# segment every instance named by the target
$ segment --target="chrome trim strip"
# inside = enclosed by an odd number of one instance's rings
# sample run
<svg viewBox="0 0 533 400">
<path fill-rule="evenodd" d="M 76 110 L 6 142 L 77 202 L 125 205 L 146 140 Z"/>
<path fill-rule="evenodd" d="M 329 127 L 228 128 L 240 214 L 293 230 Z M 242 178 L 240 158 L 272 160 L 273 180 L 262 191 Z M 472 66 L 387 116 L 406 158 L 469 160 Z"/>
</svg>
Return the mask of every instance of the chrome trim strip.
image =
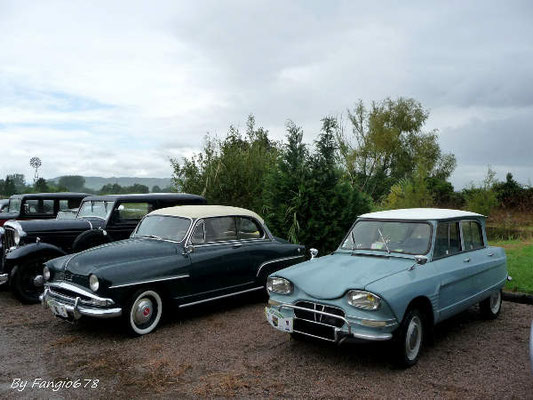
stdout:
<svg viewBox="0 0 533 400">
<path fill-rule="evenodd" d="M 5 274 L 0 274 L 0 285 L 1 285 L 7 282 L 8 281 L 8 277 L 9 277 L 7 273 L 3 273 Z"/>
<path fill-rule="evenodd" d="M 294 333 L 302 334 L 308 336 L 319 339 L 324 340 L 326 341 L 335 343 L 336 341 L 337 340 L 330 339 L 323 337 L 311 334 L 301 331 L 293 330 Z"/>
<path fill-rule="evenodd" d="M 88 297 L 92 299 L 101 301 L 102 300 L 108 300 L 98 296 L 93 293 L 79 287 L 75 285 L 65 282 L 61 281 L 62 282 L 51 282 L 45 284 L 45 289 L 50 289 L 57 288 L 70 291 L 80 295 Z"/>
<path fill-rule="evenodd" d="M 142 281 L 129 283 L 110 286 L 109 289 L 119 288 L 124 287 L 139 285 L 143 284 L 159 282 L 171 280 L 188 278 L 191 276 L 188 274 L 183 274 L 179 275 L 170 277 L 155 279 Z"/>
<path fill-rule="evenodd" d="M 286 261 L 299 258 L 305 257 L 305 255 L 303 254 L 301 255 L 293 256 L 276 259 L 265 262 L 260 265 L 256 274 L 256 277 L 258 277 L 262 268 L 267 265 L 273 263 Z"/>
<path fill-rule="evenodd" d="M 212 301 L 245 293 L 260 290 L 265 288 L 262 286 L 258 287 L 241 291 L 227 294 L 197 301 L 189 303 L 182 304 L 177 307 L 181 308 L 187 307 L 207 302 Z"/>
</svg>

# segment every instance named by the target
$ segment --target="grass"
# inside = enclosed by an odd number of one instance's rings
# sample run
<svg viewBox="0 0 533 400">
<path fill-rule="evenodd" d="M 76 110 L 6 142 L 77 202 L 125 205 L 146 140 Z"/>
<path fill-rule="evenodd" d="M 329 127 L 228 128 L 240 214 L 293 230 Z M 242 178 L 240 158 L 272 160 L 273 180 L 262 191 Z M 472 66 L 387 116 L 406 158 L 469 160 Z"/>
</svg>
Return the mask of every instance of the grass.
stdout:
<svg viewBox="0 0 533 400">
<path fill-rule="evenodd" d="M 513 280 L 506 283 L 506 289 L 515 292 L 529 293 L 533 295 L 533 239 L 515 239 L 509 240 L 495 241 L 490 243 L 491 245 L 505 248 L 507 256 L 507 263 L 509 274 Z"/>
</svg>

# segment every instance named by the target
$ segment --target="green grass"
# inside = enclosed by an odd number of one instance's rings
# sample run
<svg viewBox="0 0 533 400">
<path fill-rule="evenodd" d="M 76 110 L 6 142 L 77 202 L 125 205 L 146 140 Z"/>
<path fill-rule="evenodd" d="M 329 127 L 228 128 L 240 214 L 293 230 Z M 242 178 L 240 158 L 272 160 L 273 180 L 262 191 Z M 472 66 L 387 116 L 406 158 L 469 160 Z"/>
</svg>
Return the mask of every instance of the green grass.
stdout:
<svg viewBox="0 0 533 400">
<path fill-rule="evenodd" d="M 507 256 L 507 263 L 509 274 L 513 280 L 506 283 L 506 289 L 513 291 L 525 293 L 533 293 L 533 240 L 524 240 L 517 239 L 513 240 L 497 241 L 489 243 L 492 245 L 505 248 Z"/>
</svg>

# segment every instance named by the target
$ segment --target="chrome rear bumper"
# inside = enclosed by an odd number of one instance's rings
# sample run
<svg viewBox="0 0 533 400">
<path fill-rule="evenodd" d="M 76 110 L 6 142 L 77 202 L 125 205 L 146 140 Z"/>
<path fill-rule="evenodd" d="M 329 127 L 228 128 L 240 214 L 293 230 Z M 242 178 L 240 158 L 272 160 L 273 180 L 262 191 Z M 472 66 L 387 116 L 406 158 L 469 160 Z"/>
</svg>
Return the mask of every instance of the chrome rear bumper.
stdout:
<svg viewBox="0 0 533 400">
<path fill-rule="evenodd" d="M 113 300 L 99 297 L 89 292 L 86 292 L 79 288 L 69 284 L 61 283 L 54 286 L 51 284 L 45 286 L 44 293 L 39 297 L 44 308 L 50 308 L 51 305 L 64 307 L 67 313 L 69 319 L 77 320 L 83 316 L 98 318 L 114 318 L 122 315 L 122 308 L 118 307 L 109 307 L 114 304 Z M 71 289 L 72 293 L 75 297 L 65 295 L 54 290 L 54 288 Z M 83 295 L 83 298 L 77 294 Z"/>
</svg>

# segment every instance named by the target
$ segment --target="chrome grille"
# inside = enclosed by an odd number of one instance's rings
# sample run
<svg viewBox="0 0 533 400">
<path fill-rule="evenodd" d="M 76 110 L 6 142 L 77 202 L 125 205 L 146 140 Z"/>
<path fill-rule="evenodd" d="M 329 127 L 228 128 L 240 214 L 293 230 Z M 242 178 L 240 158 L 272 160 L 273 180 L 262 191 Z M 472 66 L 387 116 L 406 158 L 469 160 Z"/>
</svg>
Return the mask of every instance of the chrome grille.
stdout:
<svg viewBox="0 0 533 400">
<path fill-rule="evenodd" d="M 15 245 L 14 234 L 14 229 L 10 227 L 6 226 L 4 226 L 5 232 L 3 236 L 3 244 L 4 252 L 6 252 L 12 247 L 17 246 Z"/>
<path fill-rule="evenodd" d="M 79 297 L 82 303 L 91 304 L 91 298 L 70 291 L 66 289 L 60 288 L 49 288 L 50 295 L 54 297 L 59 298 L 71 304 L 75 303 L 77 297 Z"/>
<path fill-rule="evenodd" d="M 294 309 L 295 317 L 307 321 L 339 328 L 345 324 L 343 319 L 345 315 L 343 310 L 337 307 L 306 301 L 296 302 L 296 306 L 308 309 L 310 311 L 306 311 L 299 309 Z M 316 311 L 324 312 L 330 314 L 337 315 L 342 318 L 337 318 L 314 312 Z"/>
</svg>

